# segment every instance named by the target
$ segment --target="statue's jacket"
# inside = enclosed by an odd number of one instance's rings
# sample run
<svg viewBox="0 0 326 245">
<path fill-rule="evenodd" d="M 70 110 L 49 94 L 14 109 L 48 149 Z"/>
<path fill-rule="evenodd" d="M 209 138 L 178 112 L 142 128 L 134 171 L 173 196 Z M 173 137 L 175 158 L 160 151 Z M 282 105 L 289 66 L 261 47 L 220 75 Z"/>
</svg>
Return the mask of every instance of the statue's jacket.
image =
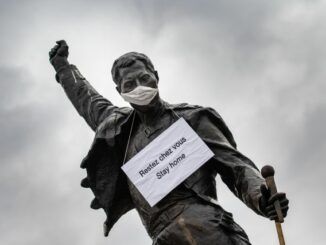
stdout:
<svg viewBox="0 0 326 245">
<path fill-rule="evenodd" d="M 70 100 L 78 112 L 95 132 L 95 138 L 88 153 L 81 163 L 81 167 L 87 171 L 87 177 L 81 181 L 81 186 L 92 190 L 95 197 L 91 203 L 91 208 L 96 209 L 102 208 L 108 217 L 104 223 L 104 233 L 106 237 L 113 226 L 123 214 L 135 208 L 128 189 L 127 178 L 121 168 L 131 125 L 133 109 L 126 107 L 116 107 L 108 100 L 99 94 L 95 90 L 80 73 L 74 65 L 70 65 L 61 68 L 56 75 L 56 80 L 61 84 Z M 213 158 L 184 181 L 184 185 L 193 191 L 201 198 L 211 204 L 217 204 L 215 181 L 216 174 L 220 174 L 222 180 L 237 197 L 258 214 L 263 215 L 259 209 L 260 187 L 265 182 L 254 163 L 236 149 L 236 144 L 230 131 L 219 114 L 214 109 L 186 104 L 169 105 L 179 116 L 183 117 L 215 154 Z"/>
</svg>

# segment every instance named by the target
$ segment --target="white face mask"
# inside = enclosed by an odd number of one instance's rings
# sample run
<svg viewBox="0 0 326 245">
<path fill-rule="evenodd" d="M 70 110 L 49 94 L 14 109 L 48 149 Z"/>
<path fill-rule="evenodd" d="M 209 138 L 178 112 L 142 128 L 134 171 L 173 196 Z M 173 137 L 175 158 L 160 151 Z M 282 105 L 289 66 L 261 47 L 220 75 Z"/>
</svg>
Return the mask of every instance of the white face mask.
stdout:
<svg viewBox="0 0 326 245">
<path fill-rule="evenodd" d="M 145 86 L 137 86 L 135 89 L 127 93 L 121 93 L 121 95 L 125 101 L 126 101 L 133 104 L 140 105 L 148 105 L 154 98 L 157 94 L 158 93 L 158 89 Z"/>
</svg>

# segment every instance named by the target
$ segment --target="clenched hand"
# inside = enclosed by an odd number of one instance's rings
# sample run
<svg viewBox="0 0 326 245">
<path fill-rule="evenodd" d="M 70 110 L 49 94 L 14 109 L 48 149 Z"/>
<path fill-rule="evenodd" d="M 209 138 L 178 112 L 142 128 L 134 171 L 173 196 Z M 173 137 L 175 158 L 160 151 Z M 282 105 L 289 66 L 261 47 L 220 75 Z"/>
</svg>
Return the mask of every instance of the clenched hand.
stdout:
<svg viewBox="0 0 326 245">
<path fill-rule="evenodd" d="M 50 62 L 53 66 L 56 71 L 57 71 L 61 68 L 67 65 L 69 65 L 69 63 L 67 59 L 69 54 L 69 48 L 65 40 L 59 40 L 61 41 L 56 41 L 57 44 L 50 50 L 49 54 L 49 58 Z"/>
<path fill-rule="evenodd" d="M 287 198 L 285 193 L 277 192 L 276 194 L 272 195 L 271 196 L 270 192 L 265 185 L 262 185 L 261 188 L 262 197 L 260 199 L 260 208 L 264 215 L 270 219 L 279 222 L 274 204 L 277 200 L 279 201 L 283 217 L 287 217 L 287 212 L 289 208 L 289 201 Z"/>
</svg>

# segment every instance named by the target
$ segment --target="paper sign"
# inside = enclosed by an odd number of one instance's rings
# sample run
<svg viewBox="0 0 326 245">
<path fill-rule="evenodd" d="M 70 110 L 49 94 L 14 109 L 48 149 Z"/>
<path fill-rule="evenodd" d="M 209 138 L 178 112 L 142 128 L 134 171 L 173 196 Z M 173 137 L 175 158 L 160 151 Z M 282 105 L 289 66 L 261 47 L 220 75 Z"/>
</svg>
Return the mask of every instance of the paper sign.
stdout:
<svg viewBox="0 0 326 245">
<path fill-rule="evenodd" d="M 172 190 L 193 173 L 214 155 L 213 153 L 191 127 L 187 123 L 182 117 L 161 134 L 125 164 L 121 167 L 132 182 L 152 207 L 168 194 Z"/>
</svg>

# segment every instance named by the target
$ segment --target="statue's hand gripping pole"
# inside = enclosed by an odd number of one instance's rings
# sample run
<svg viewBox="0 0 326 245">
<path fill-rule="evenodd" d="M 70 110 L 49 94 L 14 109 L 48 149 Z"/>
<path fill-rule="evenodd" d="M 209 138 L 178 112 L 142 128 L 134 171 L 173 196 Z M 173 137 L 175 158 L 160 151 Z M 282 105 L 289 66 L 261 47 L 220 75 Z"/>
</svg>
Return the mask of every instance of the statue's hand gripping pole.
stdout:
<svg viewBox="0 0 326 245">
<path fill-rule="evenodd" d="M 277 190 L 276 185 L 274 179 L 274 174 L 275 172 L 273 167 L 269 165 L 267 165 L 263 167 L 261 171 L 262 176 L 265 178 L 267 186 L 270 191 L 271 195 L 273 195 L 277 193 Z M 281 224 L 282 223 L 284 222 L 284 218 L 282 212 L 279 200 L 276 200 L 274 203 L 275 209 L 278 217 L 278 221 L 275 221 L 275 223 L 278 235 L 280 245 L 285 245 L 285 242 Z"/>
</svg>

